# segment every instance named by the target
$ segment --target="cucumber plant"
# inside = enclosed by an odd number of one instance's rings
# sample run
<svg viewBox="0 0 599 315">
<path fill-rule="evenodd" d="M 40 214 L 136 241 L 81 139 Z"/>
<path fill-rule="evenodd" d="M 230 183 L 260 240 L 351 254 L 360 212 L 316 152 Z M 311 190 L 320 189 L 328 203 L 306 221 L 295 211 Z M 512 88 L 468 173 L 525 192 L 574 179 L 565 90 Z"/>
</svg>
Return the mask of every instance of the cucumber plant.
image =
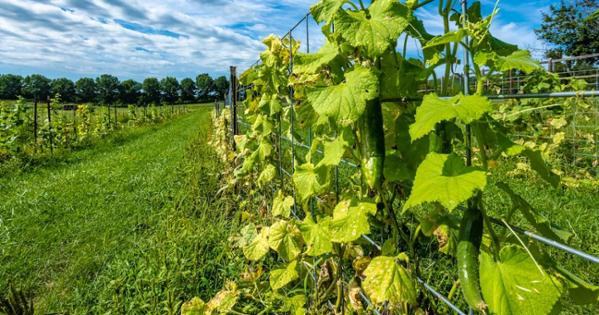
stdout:
<svg viewBox="0 0 599 315">
<path fill-rule="evenodd" d="M 493 104 L 483 94 L 483 84 L 493 72 L 515 70 L 527 73 L 542 69 L 529 53 L 494 37 L 489 30 L 497 9 L 488 16 L 482 16 L 480 2 L 473 2 L 466 12 L 451 11 L 457 1 L 439 1 L 439 11 L 446 27 L 443 35 L 431 36 L 415 13 L 432 1 L 374 0 L 367 7 L 362 1 L 321 0 L 311 8 L 312 15 L 321 26 L 326 42 L 316 53 L 298 53 L 299 43 L 291 38 L 266 37 L 260 65 L 252 67 L 241 76 L 241 82 L 248 87 L 244 116 L 250 126 L 245 134 L 236 137 L 235 176 L 228 185 L 237 187 L 240 207 L 244 208 L 242 218 L 247 224 L 233 241 L 248 260 L 247 271 L 235 286 L 229 285 L 207 304 L 197 297 L 182 306 L 182 314 L 223 312 L 240 313 L 367 313 L 376 309 L 399 314 L 443 312 L 421 288 L 417 279 L 428 272 L 422 262 L 439 256 L 430 250 L 431 240 L 454 263 L 454 289 L 460 285 L 466 305 L 480 314 L 549 314 L 557 310 L 567 291 L 579 297 L 575 303 L 598 303 L 599 288 L 576 277 L 556 263 L 544 249 L 522 239 L 514 233 L 499 233 L 491 222 L 484 197 L 493 185 L 512 200 L 513 210 L 503 219 L 506 224 L 515 214 L 523 216 L 539 235 L 567 243 L 568 234 L 552 226 L 529 204 L 496 176 L 498 163 L 519 155 L 547 184 L 547 189 L 560 186 L 560 179 L 544 161 L 540 152 L 512 141 L 502 121 L 493 117 Z M 436 75 L 437 68 L 451 69 L 457 63 L 468 63 L 477 81 L 473 95 L 459 93 L 449 98 L 430 93 L 417 102 L 418 89 Z M 409 38 L 418 41 L 421 59 L 410 58 L 405 47 Z M 291 181 L 287 182 L 281 166 L 288 167 L 290 149 L 296 150 Z M 310 148 L 301 152 L 281 140 L 281 134 L 294 142 L 311 142 Z M 471 60 L 458 60 L 458 48 L 468 51 Z M 334 188 L 340 172 L 345 175 L 338 191 Z M 444 83 L 441 92 L 450 92 L 449 84 Z M 378 241 L 381 246 L 370 243 L 364 237 Z M 310 128 L 309 136 L 298 132 Z"/>
</svg>

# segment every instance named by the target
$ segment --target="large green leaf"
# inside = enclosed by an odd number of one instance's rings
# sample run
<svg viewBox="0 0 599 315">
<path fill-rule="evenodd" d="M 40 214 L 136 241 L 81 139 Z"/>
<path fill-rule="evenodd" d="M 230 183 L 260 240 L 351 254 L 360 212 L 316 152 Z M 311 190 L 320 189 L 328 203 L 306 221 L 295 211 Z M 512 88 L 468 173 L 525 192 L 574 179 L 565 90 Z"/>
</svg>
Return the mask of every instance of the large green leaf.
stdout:
<svg viewBox="0 0 599 315">
<path fill-rule="evenodd" d="M 367 55 L 372 58 L 379 57 L 392 46 L 410 23 L 408 9 L 398 1 L 394 0 L 377 0 L 370 5 L 368 12 L 364 11 L 339 11 L 335 18 L 335 26 L 338 33 L 350 44 L 355 47 L 360 47 L 364 48 Z"/>
<path fill-rule="evenodd" d="M 324 87 L 318 87 L 310 89 L 307 94 L 308 100 L 316 112 L 320 115 L 334 119 L 340 126 L 347 126 L 354 122 L 361 116 L 364 111 L 367 101 L 374 99 L 378 96 L 378 79 L 372 70 L 357 65 L 355 69 L 345 74 L 345 81 L 337 85 Z"/>
<path fill-rule="evenodd" d="M 480 282 L 483 296 L 492 314 L 519 314 L 533 314 L 537 315 L 550 314 L 554 304 L 558 301 L 563 289 L 560 281 L 546 272 L 541 272 L 538 266 L 522 247 L 514 245 L 502 247 L 497 262 L 490 253 L 481 252 L 480 261 Z"/>
<path fill-rule="evenodd" d="M 269 230 L 268 245 L 274 250 L 284 259 L 290 261 L 297 257 L 301 251 L 302 241 L 300 232 L 296 225 L 290 221 L 280 220 L 272 225 Z"/>
<path fill-rule="evenodd" d="M 501 71 L 507 71 L 513 69 L 517 69 L 529 73 L 535 70 L 541 69 L 539 62 L 533 59 L 529 51 L 525 50 L 518 50 L 507 56 L 503 57 L 499 57 L 502 62 L 499 69 Z"/>
<path fill-rule="evenodd" d="M 272 212 L 272 216 L 280 216 L 288 219 L 291 213 L 291 208 L 294 204 L 294 199 L 290 196 L 284 196 L 283 192 L 280 190 L 278 190 L 273 201 Z"/>
<path fill-rule="evenodd" d="M 341 161 L 345 153 L 345 149 L 348 145 L 347 141 L 340 135 L 335 139 L 331 141 L 327 141 L 323 142 L 324 150 L 324 155 L 323 159 L 319 161 L 318 166 L 337 166 Z"/>
<path fill-rule="evenodd" d="M 306 163 L 301 165 L 296 166 L 293 176 L 293 180 L 298 196 L 302 202 L 307 200 L 314 195 L 321 193 L 329 186 L 329 172 L 327 167 L 319 166 L 321 167 L 316 167 L 311 163 Z"/>
<path fill-rule="evenodd" d="M 535 70 L 541 69 L 540 63 L 532 58 L 529 51 L 525 50 L 517 50 L 506 56 L 501 56 L 494 52 L 480 52 L 475 55 L 474 59 L 475 63 L 481 66 L 485 65 L 502 72 L 505 72 L 514 69 L 520 70 L 524 72 L 529 73 Z"/>
<path fill-rule="evenodd" d="M 307 247 L 306 253 L 311 256 L 318 256 L 332 252 L 333 249 L 331 239 L 330 225 L 331 219 L 330 217 L 323 218 L 316 224 L 309 214 L 299 226 L 299 228 L 306 243 Z"/>
<path fill-rule="evenodd" d="M 456 43 L 461 41 L 467 34 L 466 30 L 463 29 L 459 29 L 459 30 L 448 32 L 442 35 L 438 36 L 435 37 L 428 41 L 426 45 L 422 48 L 424 49 L 428 49 L 436 46 L 443 45 L 450 43 Z"/>
<path fill-rule="evenodd" d="M 308 74 L 317 73 L 321 68 L 330 63 L 334 60 L 339 56 L 339 52 L 336 46 L 327 41 L 319 50 L 318 52 L 309 54 L 303 53 L 299 54 L 294 57 L 294 61 L 293 70 L 295 74 Z"/>
<path fill-rule="evenodd" d="M 313 5 L 310 9 L 310 11 L 316 22 L 320 23 L 325 22 L 326 25 L 330 24 L 332 20 L 337 13 L 348 0 L 320 0 L 319 2 Z"/>
<path fill-rule="evenodd" d="M 273 290 L 279 289 L 285 286 L 298 278 L 299 276 L 297 272 L 297 261 L 294 260 L 288 264 L 285 268 L 272 270 L 270 273 L 270 285 Z"/>
<path fill-rule="evenodd" d="M 244 256 L 248 259 L 253 261 L 257 261 L 261 259 L 268 253 L 269 249 L 268 237 L 269 233 L 269 228 L 264 226 L 258 234 L 254 232 L 255 236 L 243 249 Z"/>
<path fill-rule="evenodd" d="M 461 203 L 472 197 L 476 190 L 482 190 L 486 187 L 487 180 L 485 172 L 474 169 L 470 167 L 466 167 L 461 159 L 454 155 L 450 155 L 434 153 L 429 153 L 417 170 L 416 175 L 410 196 L 404 205 L 403 209 L 406 210 L 411 207 L 428 202 L 438 202 L 450 211 L 454 209 Z"/>
<path fill-rule="evenodd" d="M 373 303 L 378 304 L 388 301 L 393 304 L 405 303 L 416 304 L 417 292 L 415 288 L 414 281 L 406 269 L 399 264 L 397 257 L 379 256 L 372 260 L 364 272 L 365 278 L 362 287 Z"/>
<path fill-rule="evenodd" d="M 350 200 L 345 200 L 338 203 L 333 212 L 333 218 L 330 224 L 332 242 L 345 243 L 353 241 L 365 234 L 370 234 L 370 226 L 368 220 L 368 215 L 375 215 L 377 210 L 376 204 L 367 202 L 354 202 Z"/>
<path fill-rule="evenodd" d="M 443 99 L 434 94 L 429 94 L 424 97 L 421 105 L 417 108 L 416 115 L 416 120 L 410 127 L 410 135 L 413 141 L 417 140 L 432 131 L 437 123 L 455 118 L 459 119 L 464 123 L 468 124 L 482 117 L 485 113 L 489 112 L 492 108 L 490 101 L 485 97 L 475 95 L 465 96 L 461 94 L 448 99 Z"/>
</svg>

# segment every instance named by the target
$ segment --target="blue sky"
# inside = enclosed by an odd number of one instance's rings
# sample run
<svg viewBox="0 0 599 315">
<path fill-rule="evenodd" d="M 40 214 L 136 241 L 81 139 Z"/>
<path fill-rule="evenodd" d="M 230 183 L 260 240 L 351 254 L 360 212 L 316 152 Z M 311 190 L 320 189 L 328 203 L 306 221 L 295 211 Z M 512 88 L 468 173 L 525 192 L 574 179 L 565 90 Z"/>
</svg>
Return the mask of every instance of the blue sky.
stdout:
<svg viewBox="0 0 599 315">
<path fill-rule="evenodd" d="M 130 78 L 140 80 L 148 76 L 162 77 L 172 75 L 179 78 L 194 77 L 199 73 L 207 72 L 214 75 L 225 74 L 231 64 L 243 69 L 255 62 L 262 47 L 260 39 L 271 33 L 281 35 L 307 13 L 310 6 L 315 0 L 63 0 L 0 0 L 0 73 L 14 73 L 23 75 L 40 73 L 52 78 L 65 76 L 74 79 L 86 76 L 94 77 L 104 73 L 113 74 L 124 80 Z M 560 1 L 533 1 L 502 0 L 500 4 L 500 12 L 492 28 L 493 34 L 504 40 L 532 50 L 538 57 L 546 47 L 536 37 L 533 30 L 541 22 L 541 11 L 547 11 L 550 4 Z M 436 14 L 436 4 L 432 3 L 421 10 L 419 14 L 432 34 L 441 33 L 442 25 Z M 308 24 L 312 51 L 323 41 L 317 26 L 312 22 Z M 306 25 L 302 23 L 293 34 L 305 43 Z M 489 14 L 496 1 L 482 0 L 484 11 Z"/>
</svg>

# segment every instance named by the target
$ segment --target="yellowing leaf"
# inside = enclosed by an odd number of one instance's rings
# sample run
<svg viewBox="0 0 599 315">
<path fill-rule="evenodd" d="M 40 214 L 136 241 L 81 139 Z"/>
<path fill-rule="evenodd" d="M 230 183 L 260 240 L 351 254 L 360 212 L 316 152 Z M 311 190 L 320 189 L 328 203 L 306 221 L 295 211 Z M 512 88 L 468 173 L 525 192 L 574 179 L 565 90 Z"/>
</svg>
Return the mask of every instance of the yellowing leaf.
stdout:
<svg viewBox="0 0 599 315">
<path fill-rule="evenodd" d="M 254 237 L 243 249 L 244 256 L 248 259 L 253 261 L 257 261 L 261 259 L 268 253 L 269 249 L 268 237 L 269 231 L 268 227 L 263 227 L 259 233 L 255 233 Z"/>
<path fill-rule="evenodd" d="M 207 308 L 204 301 L 198 297 L 194 297 L 189 301 L 184 303 L 181 307 L 181 315 L 202 315 L 206 314 L 207 310 Z"/>
<path fill-rule="evenodd" d="M 559 117 L 561 118 L 557 118 L 551 119 L 550 124 L 553 127 L 557 129 L 561 129 L 562 127 L 566 126 L 568 122 L 567 121 L 564 117 Z"/>
<path fill-rule="evenodd" d="M 372 58 L 379 57 L 392 46 L 409 24 L 408 10 L 404 5 L 395 0 L 377 0 L 371 4 L 368 9 L 368 13 L 364 11 L 339 11 L 335 18 L 335 25 L 336 29 L 344 39 L 348 41 L 352 46 L 364 48 L 367 55 Z"/>
<path fill-rule="evenodd" d="M 206 305 L 208 313 L 211 314 L 215 311 L 221 314 L 227 314 L 230 312 L 237 302 L 239 297 L 239 292 L 235 283 L 229 282 L 224 289 L 218 292 Z"/>
<path fill-rule="evenodd" d="M 301 251 L 302 241 L 300 232 L 296 225 L 288 221 L 280 220 L 272 225 L 269 230 L 268 245 L 274 250 L 283 258 L 289 261 L 295 259 Z"/>
<path fill-rule="evenodd" d="M 449 99 L 443 99 L 434 94 L 429 94 L 424 97 L 421 105 L 417 108 L 416 115 L 416 121 L 411 125 L 409 130 L 412 142 L 424 136 L 433 130 L 435 126 L 439 122 L 456 118 L 467 124 L 481 118 L 485 113 L 489 112 L 492 108 L 491 104 L 486 97 L 474 95 L 466 96 L 460 94 Z"/>
<path fill-rule="evenodd" d="M 338 203 L 333 212 L 333 218 L 330 224 L 331 238 L 333 242 L 344 243 L 353 241 L 365 234 L 370 234 L 370 226 L 368 220 L 368 215 L 375 215 L 377 210 L 376 204 L 367 202 L 360 202 L 353 205 L 351 200 L 345 200 Z"/>
<path fill-rule="evenodd" d="M 286 268 L 272 270 L 270 274 L 270 285 L 273 290 L 279 289 L 285 286 L 295 280 L 299 277 L 296 269 L 297 267 L 297 261 L 293 260 L 295 261 L 290 262 Z"/>
<path fill-rule="evenodd" d="M 354 122 L 361 116 L 364 111 L 367 101 L 374 99 L 378 96 L 378 78 L 370 69 L 358 66 L 355 69 L 345 74 L 345 81 L 337 85 L 325 87 L 318 87 L 310 89 L 307 94 L 308 101 L 319 115 L 334 119 L 336 123 L 342 126 L 347 126 Z"/>
<path fill-rule="evenodd" d="M 299 228 L 306 243 L 307 247 L 306 253 L 311 256 L 318 256 L 332 252 L 333 249 L 331 239 L 330 225 L 331 217 L 322 218 L 318 223 L 314 223 L 309 214 L 299 226 Z"/>
<path fill-rule="evenodd" d="M 289 218 L 291 212 L 291 208 L 294 204 L 293 197 L 289 196 L 284 196 L 282 190 L 278 190 L 276 195 L 273 201 L 272 212 L 272 216 L 280 216 L 285 218 Z"/>
<path fill-rule="evenodd" d="M 263 187 L 274 179 L 276 175 L 276 169 L 272 164 L 268 164 L 263 170 L 260 174 L 257 180 L 257 184 L 261 187 Z"/>
<path fill-rule="evenodd" d="M 416 175 L 410 196 L 402 208 L 405 210 L 417 205 L 428 202 L 438 202 L 450 211 L 454 209 L 461 203 L 469 199 L 477 189 L 482 190 L 485 188 L 487 181 L 485 172 L 476 170 L 472 168 L 464 166 L 463 161 L 454 155 L 450 155 L 434 153 L 429 153 L 417 170 Z"/>
<path fill-rule="evenodd" d="M 397 257 L 379 256 L 372 260 L 364 272 L 365 278 L 362 287 L 373 303 L 378 304 L 388 301 L 393 304 L 407 303 L 412 304 L 416 303 L 417 292 L 414 285 L 414 281 L 410 275 L 397 261 Z"/>
<path fill-rule="evenodd" d="M 542 273 L 537 265 L 524 249 L 515 245 L 509 245 L 501 249 L 498 261 L 495 261 L 492 255 L 481 251 L 480 262 L 480 282 L 483 295 L 491 313 L 510 315 L 531 314 L 540 315 L 549 314 L 561 295 L 563 289 L 560 281 L 545 272 Z"/>
</svg>

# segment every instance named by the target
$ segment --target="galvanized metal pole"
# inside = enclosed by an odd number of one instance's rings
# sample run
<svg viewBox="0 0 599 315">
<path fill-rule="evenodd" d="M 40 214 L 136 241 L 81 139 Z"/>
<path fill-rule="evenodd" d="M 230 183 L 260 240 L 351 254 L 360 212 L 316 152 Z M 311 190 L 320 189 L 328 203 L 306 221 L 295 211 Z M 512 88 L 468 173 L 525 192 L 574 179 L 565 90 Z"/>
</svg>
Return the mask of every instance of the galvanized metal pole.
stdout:
<svg viewBox="0 0 599 315">
<path fill-rule="evenodd" d="M 464 57 L 464 64 L 463 73 L 464 79 L 463 92 L 465 96 L 469 95 L 469 51 L 465 48 L 463 49 Z M 469 123 L 466 127 L 466 165 L 471 167 L 472 163 L 471 127 Z M 462 8 L 462 19 L 463 27 L 465 27 L 467 20 L 467 0 L 462 0 L 461 4 Z M 466 35 L 465 40 L 467 46 L 469 43 L 469 39 Z"/>
</svg>

